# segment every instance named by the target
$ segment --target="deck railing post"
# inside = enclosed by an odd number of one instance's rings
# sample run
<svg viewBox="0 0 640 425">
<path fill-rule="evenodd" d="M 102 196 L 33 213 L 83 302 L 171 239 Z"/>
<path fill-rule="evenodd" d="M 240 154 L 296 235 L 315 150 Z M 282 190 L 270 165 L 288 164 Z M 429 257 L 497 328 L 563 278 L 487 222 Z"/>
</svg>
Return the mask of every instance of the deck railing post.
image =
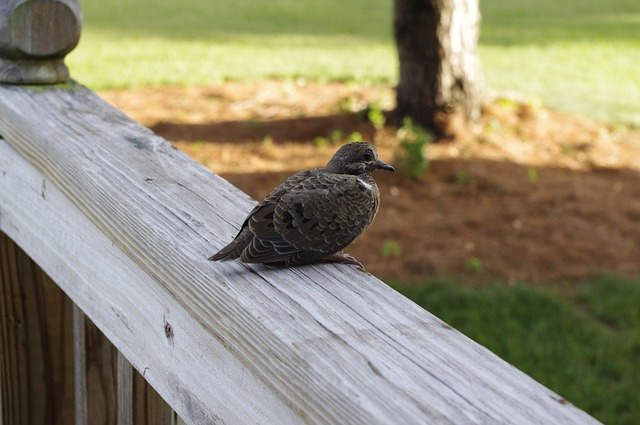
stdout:
<svg viewBox="0 0 640 425">
<path fill-rule="evenodd" d="M 74 424 L 74 409 L 72 302 L 24 252 L 5 233 L 0 233 L 0 397 L 0 425 L 34 424 Z M 0 83 L 25 84 L 51 84 L 69 80 L 69 73 L 63 59 L 79 42 L 82 18 L 78 0 L 1 0 L 0 5 Z"/>
<path fill-rule="evenodd" d="M 1 0 L 0 5 L 0 82 L 18 84 L 47 84 L 63 82 L 69 79 L 69 72 L 64 62 L 64 57 L 79 43 L 82 21 L 82 17 L 78 0 Z"/>
<path fill-rule="evenodd" d="M 133 372 L 133 367 L 85 315 L 7 235 L 0 234 L 0 425 L 43 425 L 100 423 L 118 425 L 142 424 L 171 424 L 172 410 L 139 374 Z M 63 59 L 79 42 L 82 23 L 82 16 L 78 0 L 0 0 L 0 83 L 19 84 L 53 84 L 67 81 L 71 77 Z"/>
</svg>

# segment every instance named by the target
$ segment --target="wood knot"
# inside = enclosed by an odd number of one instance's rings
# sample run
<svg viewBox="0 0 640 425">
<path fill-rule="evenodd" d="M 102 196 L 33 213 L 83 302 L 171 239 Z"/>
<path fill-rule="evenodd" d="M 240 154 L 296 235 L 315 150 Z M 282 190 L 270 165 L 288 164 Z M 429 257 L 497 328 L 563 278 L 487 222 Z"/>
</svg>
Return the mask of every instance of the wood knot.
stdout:
<svg viewBox="0 0 640 425">
<path fill-rule="evenodd" d="M 163 317 L 163 326 L 165 335 L 167 339 L 171 342 L 173 342 L 174 334 L 173 328 L 172 328 L 171 324 L 167 321 L 165 317 Z"/>
</svg>

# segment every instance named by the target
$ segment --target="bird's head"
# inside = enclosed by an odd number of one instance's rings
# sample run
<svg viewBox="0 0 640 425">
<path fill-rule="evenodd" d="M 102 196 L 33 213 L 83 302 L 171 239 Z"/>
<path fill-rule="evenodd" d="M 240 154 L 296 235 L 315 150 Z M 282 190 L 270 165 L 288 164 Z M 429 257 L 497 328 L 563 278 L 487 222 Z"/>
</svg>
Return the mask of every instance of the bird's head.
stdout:
<svg viewBox="0 0 640 425">
<path fill-rule="evenodd" d="M 344 145 L 337 151 L 325 167 L 328 172 L 339 174 L 345 174 L 358 175 L 370 173 L 377 169 L 382 169 L 390 171 L 395 171 L 394 167 L 378 159 L 378 154 L 376 148 L 372 145 L 366 142 L 353 142 Z"/>
</svg>

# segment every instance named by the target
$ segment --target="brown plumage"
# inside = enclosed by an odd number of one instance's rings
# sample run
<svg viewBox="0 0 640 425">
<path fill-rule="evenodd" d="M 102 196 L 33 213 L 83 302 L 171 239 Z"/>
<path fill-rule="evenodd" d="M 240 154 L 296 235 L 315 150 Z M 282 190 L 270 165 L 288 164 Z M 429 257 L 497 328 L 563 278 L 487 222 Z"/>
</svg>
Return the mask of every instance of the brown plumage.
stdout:
<svg viewBox="0 0 640 425">
<path fill-rule="evenodd" d="M 378 168 L 393 171 L 394 167 L 378 160 L 376 148 L 365 142 L 355 142 L 342 146 L 325 167 L 296 173 L 275 189 L 250 212 L 234 240 L 208 260 L 238 259 L 243 262 L 282 266 L 300 265 L 316 261 L 328 261 L 341 262 L 363 266 L 355 257 L 339 252 L 356 239 L 373 221 L 379 207 L 380 193 L 370 173 Z"/>
</svg>

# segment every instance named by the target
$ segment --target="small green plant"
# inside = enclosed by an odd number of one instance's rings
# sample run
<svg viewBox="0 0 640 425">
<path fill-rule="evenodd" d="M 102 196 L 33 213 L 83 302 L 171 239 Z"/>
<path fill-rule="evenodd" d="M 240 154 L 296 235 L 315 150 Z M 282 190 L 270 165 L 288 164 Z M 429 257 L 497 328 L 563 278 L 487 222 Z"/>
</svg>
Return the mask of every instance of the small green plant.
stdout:
<svg viewBox="0 0 640 425">
<path fill-rule="evenodd" d="M 352 141 L 357 141 L 362 140 L 360 133 L 355 132 L 350 134 L 345 140 L 344 136 L 344 132 L 340 129 L 333 129 L 328 137 L 319 136 L 314 139 L 315 146 L 318 150 L 322 150 L 326 148 L 331 145 L 332 146 L 338 145 Z"/>
<path fill-rule="evenodd" d="M 338 107 L 339 111 L 351 113 L 352 112 L 356 112 L 362 104 L 352 95 L 348 95 L 338 100 Z"/>
<path fill-rule="evenodd" d="M 519 107 L 519 103 L 513 99 L 503 98 L 501 98 L 497 100 L 498 105 L 505 108 L 511 109 L 515 109 Z"/>
<path fill-rule="evenodd" d="M 381 252 L 381 256 L 384 258 L 398 257 L 401 256 L 403 251 L 401 245 L 396 241 L 392 239 L 388 239 L 384 241 Z"/>
<path fill-rule="evenodd" d="M 367 109 L 367 119 L 371 122 L 375 129 L 379 131 L 383 129 L 386 123 L 386 118 L 384 113 L 382 109 L 379 105 L 375 104 L 370 104 Z"/>
<path fill-rule="evenodd" d="M 560 145 L 560 149 L 562 154 L 568 156 L 574 156 L 576 152 L 576 148 L 572 145 L 567 143 L 564 143 Z"/>
<path fill-rule="evenodd" d="M 362 134 L 358 132 L 353 132 L 347 136 L 344 141 L 344 143 L 348 143 L 362 141 L 363 139 Z"/>
<path fill-rule="evenodd" d="M 362 141 L 363 137 L 361 133 L 357 132 L 353 132 L 344 137 L 344 132 L 340 129 L 335 129 L 330 134 L 329 138 L 320 136 L 316 137 L 314 140 L 317 150 L 322 150 L 331 145 L 333 146 L 353 142 Z"/>
<path fill-rule="evenodd" d="M 469 272 L 477 273 L 482 272 L 484 268 L 483 264 L 481 260 L 475 257 L 473 257 L 468 259 L 465 265 L 465 270 Z"/>
<path fill-rule="evenodd" d="M 536 98 L 529 98 L 525 101 L 525 105 L 529 108 L 535 110 L 542 108 L 543 104 L 541 100 Z"/>
<path fill-rule="evenodd" d="M 535 167 L 529 167 L 528 170 L 528 176 L 529 182 L 534 184 L 538 182 L 539 180 L 539 172 L 537 168 Z"/>
<path fill-rule="evenodd" d="M 493 133 L 497 132 L 503 128 L 503 124 L 497 119 L 493 118 L 493 119 L 488 120 L 488 122 L 484 125 L 483 132 L 486 133 Z"/>
<path fill-rule="evenodd" d="M 335 129 L 331 132 L 330 137 L 331 143 L 335 145 L 339 144 L 342 142 L 343 132 L 341 129 Z"/>
<path fill-rule="evenodd" d="M 457 170 L 455 174 L 455 180 L 456 184 L 464 186 L 464 185 L 468 184 L 472 180 L 472 176 L 467 172 L 463 170 Z"/>
<path fill-rule="evenodd" d="M 420 178 L 425 170 L 428 168 L 429 162 L 425 154 L 426 147 L 432 142 L 434 138 L 433 134 L 418 124 L 414 123 L 411 118 L 406 117 L 403 121 L 403 125 L 397 130 L 397 136 L 400 142 L 400 148 L 396 153 L 395 158 L 395 162 L 401 172 L 406 175 L 413 178 Z"/>
<path fill-rule="evenodd" d="M 329 145 L 329 141 L 324 137 L 319 136 L 314 139 L 314 140 L 316 147 L 319 150 L 323 150 Z"/>
</svg>

